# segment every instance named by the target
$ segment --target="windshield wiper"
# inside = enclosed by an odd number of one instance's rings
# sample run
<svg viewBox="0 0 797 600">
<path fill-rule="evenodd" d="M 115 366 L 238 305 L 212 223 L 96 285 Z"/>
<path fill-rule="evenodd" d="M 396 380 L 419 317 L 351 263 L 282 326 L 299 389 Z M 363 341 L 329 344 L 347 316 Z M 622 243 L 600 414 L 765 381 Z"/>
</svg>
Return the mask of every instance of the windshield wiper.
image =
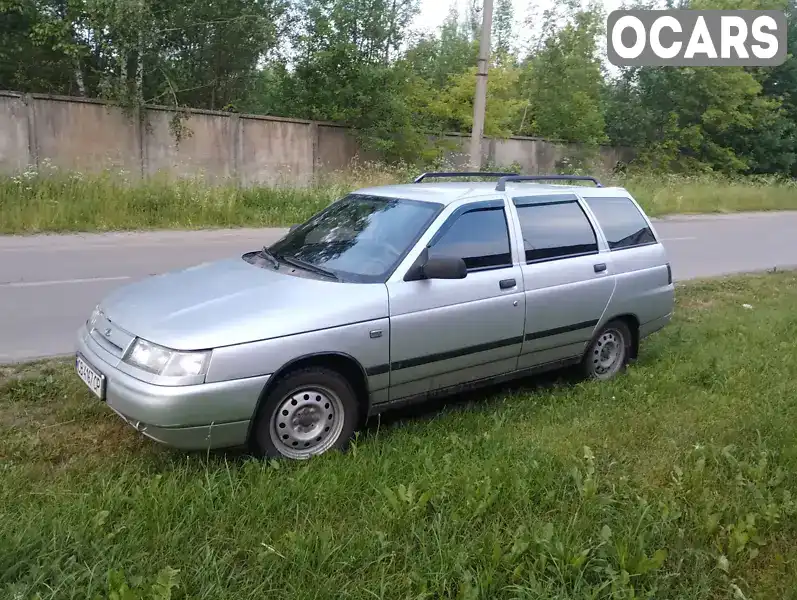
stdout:
<svg viewBox="0 0 797 600">
<path fill-rule="evenodd" d="M 262 251 L 261 249 L 260 254 L 270 261 L 271 261 L 276 271 L 279 269 L 279 260 L 270 252 L 266 246 L 263 246 Z"/>
<path fill-rule="evenodd" d="M 331 271 L 315 265 L 311 263 L 300 260 L 293 257 L 288 257 L 280 254 L 279 258 L 288 263 L 303 269 L 340 281 L 340 277 L 338 275 Z"/>
</svg>

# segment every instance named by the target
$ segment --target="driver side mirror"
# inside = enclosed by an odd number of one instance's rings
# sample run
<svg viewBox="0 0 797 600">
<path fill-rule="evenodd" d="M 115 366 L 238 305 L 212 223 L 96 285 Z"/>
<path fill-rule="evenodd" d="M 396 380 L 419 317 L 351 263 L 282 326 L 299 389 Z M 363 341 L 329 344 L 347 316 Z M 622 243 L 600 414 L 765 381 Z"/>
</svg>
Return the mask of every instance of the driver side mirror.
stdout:
<svg viewBox="0 0 797 600">
<path fill-rule="evenodd" d="M 422 273 L 426 279 L 464 279 L 467 275 L 467 268 L 462 258 L 446 257 L 429 258 L 422 268 Z"/>
<path fill-rule="evenodd" d="M 434 257 L 430 258 L 428 255 L 428 248 L 426 248 L 413 266 L 407 273 L 404 279 L 406 281 L 411 281 L 425 279 L 464 279 L 467 275 L 467 268 L 463 259 L 456 257 Z"/>
</svg>

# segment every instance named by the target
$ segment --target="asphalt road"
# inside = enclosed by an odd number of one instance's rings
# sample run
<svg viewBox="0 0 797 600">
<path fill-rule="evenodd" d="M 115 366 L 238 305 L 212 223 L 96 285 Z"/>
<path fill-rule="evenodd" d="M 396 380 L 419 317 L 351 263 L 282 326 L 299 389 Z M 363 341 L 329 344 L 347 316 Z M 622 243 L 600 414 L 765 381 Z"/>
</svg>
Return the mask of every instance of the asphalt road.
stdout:
<svg viewBox="0 0 797 600">
<path fill-rule="evenodd" d="M 0 364 L 72 353 L 76 332 L 95 304 L 114 288 L 140 278 L 221 258 L 232 257 L 274 241 L 284 233 L 285 229 L 240 229 L 218 231 L 126 233 L 28 236 L 0 236 Z M 670 255 L 674 278 L 678 281 L 693 278 L 797 266 L 797 211 L 720 216 L 675 217 L 656 221 L 655 226 Z"/>
</svg>

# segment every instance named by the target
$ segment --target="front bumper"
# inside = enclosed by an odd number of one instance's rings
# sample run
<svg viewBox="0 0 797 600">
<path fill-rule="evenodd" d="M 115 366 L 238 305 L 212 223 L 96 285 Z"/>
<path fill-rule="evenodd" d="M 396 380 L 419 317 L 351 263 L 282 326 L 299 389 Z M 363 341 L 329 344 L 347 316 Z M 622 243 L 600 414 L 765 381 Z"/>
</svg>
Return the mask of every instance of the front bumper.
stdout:
<svg viewBox="0 0 797 600">
<path fill-rule="evenodd" d="M 139 432 L 156 441 L 182 450 L 201 450 L 239 446 L 246 443 L 249 429 L 261 393 L 269 379 L 269 375 L 227 381 L 181 386 L 161 386 L 145 382 L 119 370 L 114 365 L 120 360 L 93 341 L 85 325 L 78 333 L 77 351 L 87 363 L 104 376 L 106 381 L 104 399 L 108 406 Z"/>
</svg>

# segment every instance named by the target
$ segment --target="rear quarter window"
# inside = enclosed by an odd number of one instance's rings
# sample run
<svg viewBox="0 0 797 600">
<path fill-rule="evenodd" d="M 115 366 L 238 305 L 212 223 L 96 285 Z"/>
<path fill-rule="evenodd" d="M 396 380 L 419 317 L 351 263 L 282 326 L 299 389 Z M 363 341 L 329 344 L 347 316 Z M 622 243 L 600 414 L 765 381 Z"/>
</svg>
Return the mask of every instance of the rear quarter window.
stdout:
<svg viewBox="0 0 797 600">
<path fill-rule="evenodd" d="M 621 250 L 656 243 L 657 241 L 644 216 L 629 198 L 617 197 L 585 197 L 584 199 L 594 214 L 600 227 L 603 231 L 611 250 Z"/>
</svg>

